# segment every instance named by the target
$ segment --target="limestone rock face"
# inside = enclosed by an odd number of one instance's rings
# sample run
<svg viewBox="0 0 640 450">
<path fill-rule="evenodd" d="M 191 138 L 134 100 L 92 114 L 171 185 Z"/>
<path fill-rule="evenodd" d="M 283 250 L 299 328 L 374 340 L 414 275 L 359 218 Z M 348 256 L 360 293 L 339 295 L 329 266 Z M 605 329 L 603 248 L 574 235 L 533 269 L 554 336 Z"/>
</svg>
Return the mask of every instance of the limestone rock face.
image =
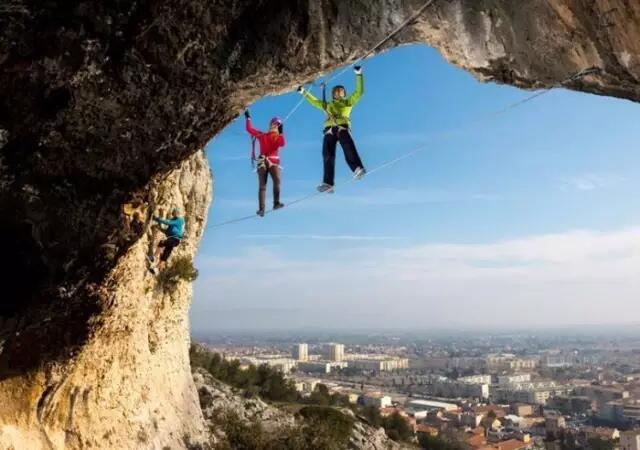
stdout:
<svg viewBox="0 0 640 450">
<path fill-rule="evenodd" d="M 265 0 L 114 0 L 109 2 L 5 0 L 0 7 L 0 206 L 4 256 L 0 321 L 0 445 L 28 438 L 42 446 L 76 448 L 90 445 L 126 449 L 142 428 L 137 447 L 151 447 L 162 441 L 178 447 L 179 434 L 198 430 L 199 414 L 187 420 L 182 414 L 195 394 L 188 379 L 186 313 L 191 290 L 185 285 L 166 295 L 144 273 L 143 260 L 150 238 L 147 230 L 134 235 L 123 230 L 122 204 L 136 199 L 165 208 L 170 201 L 198 205 L 187 218 L 192 238 L 180 251 L 192 254 L 203 227 L 209 181 L 204 161 L 190 158 L 250 102 L 264 95 L 282 92 L 364 54 L 422 5 L 423 0 L 289 0 L 275 3 Z M 634 0 L 435 0 L 420 18 L 386 45 L 423 42 L 436 47 L 449 60 L 484 80 L 513 84 L 525 88 L 554 86 L 584 68 L 596 67 L 598 72 L 567 84 L 567 88 L 640 101 L 640 3 Z M 189 195 L 172 188 L 163 192 L 161 180 L 178 179 L 178 173 L 194 182 Z"/>
<path fill-rule="evenodd" d="M 191 298 L 191 284 L 184 281 L 161 282 L 147 271 L 146 255 L 156 246 L 161 234 L 152 227 L 121 256 L 94 293 L 104 311 L 90 320 L 90 331 L 83 346 L 77 348 L 67 360 L 50 364 L 25 376 L 4 377 L 0 382 L 0 448 L 31 449 L 103 448 L 118 449 L 147 448 L 180 448 L 203 441 L 206 437 L 196 391 L 190 374 L 188 310 Z M 176 206 L 186 213 L 186 238 L 174 251 L 172 258 L 183 256 L 193 257 L 203 230 L 211 195 L 211 178 L 207 162 L 202 153 L 198 152 L 156 181 L 150 195 L 157 204 Z M 20 349 L 29 353 L 29 346 Z"/>
</svg>

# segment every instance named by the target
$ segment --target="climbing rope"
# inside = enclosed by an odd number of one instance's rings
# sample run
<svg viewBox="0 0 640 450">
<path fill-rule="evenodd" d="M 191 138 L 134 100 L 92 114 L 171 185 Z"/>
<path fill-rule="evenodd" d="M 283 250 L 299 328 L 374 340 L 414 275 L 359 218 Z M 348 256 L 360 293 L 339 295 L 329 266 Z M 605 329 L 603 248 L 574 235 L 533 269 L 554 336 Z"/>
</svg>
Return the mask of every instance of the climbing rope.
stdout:
<svg viewBox="0 0 640 450">
<path fill-rule="evenodd" d="M 379 42 L 367 51 L 364 56 L 357 59 L 346 66 L 323 83 L 327 84 L 344 74 L 349 68 L 362 62 L 373 54 L 384 45 L 416 20 L 427 8 L 433 4 L 435 0 L 428 0 L 411 16 Z"/>
<path fill-rule="evenodd" d="M 484 121 L 489 120 L 504 114 L 548 93 L 554 88 L 563 86 L 599 71 L 600 69 L 593 67 L 592 68 L 584 69 L 562 81 L 544 90 L 535 93 L 521 100 L 512 103 L 496 111 L 481 115 L 476 120 L 472 120 L 469 124 L 463 127 L 456 128 L 440 134 L 442 138 L 450 137 L 472 126 Z M 431 148 L 431 143 L 427 143 L 415 148 L 370 170 L 367 171 L 367 177 L 397 163 L 414 155 Z M 258 218 L 256 214 L 245 216 L 213 224 L 205 228 L 216 228 L 248 220 Z M 288 203 L 288 207 L 327 193 L 316 191 L 296 199 Z M 344 187 L 356 181 L 353 176 L 334 185 L 334 189 L 338 187 Z M 264 213 L 269 214 L 276 210 L 270 209 Z"/>
<path fill-rule="evenodd" d="M 351 67 L 363 61 L 373 55 L 377 50 L 402 31 L 419 17 L 435 0 L 428 0 L 412 15 L 401 24 L 384 38 L 367 51 L 363 56 L 350 63 L 338 72 L 322 83 L 325 85 L 339 77 L 347 71 Z M 284 124 L 297 111 L 305 100 L 303 96 L 287 114 L 283 120 Z M 318 86 L 316 83 L 312 82 L 311 85 Z"/>
</svg>

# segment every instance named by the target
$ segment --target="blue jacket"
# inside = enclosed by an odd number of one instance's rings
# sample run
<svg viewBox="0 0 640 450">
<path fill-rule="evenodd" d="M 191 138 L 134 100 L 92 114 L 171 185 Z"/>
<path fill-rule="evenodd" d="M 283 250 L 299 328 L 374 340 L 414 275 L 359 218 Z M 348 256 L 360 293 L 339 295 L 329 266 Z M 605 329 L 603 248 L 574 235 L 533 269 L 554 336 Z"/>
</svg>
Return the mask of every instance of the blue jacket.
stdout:
<svg viewBox="0 0 640 450">
<path fill-rule="evenodd" d="M 158 217 L 154 217 L 155 221 L 168 227 L 164 232 L 167 237 L 174 237 L 180 239 L 184 236 L 184 229 L 185 221 L 183 217 L 177 217 L 173 219 L 163 219 Z"/>
</svg>

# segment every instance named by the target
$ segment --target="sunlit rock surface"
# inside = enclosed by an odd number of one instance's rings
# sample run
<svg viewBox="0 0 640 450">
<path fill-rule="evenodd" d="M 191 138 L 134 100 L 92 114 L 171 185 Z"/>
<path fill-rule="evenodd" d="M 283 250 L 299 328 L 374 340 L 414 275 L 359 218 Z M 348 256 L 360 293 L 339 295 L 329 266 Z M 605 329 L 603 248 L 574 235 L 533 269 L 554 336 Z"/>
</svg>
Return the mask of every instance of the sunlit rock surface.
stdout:
<svg viewBox="0 0 640 450">
<path fill-rule="evenodd" d="M 188 378 L 186 317 L 191 288 L 182 285 L 172 294 L 163 293 L 145 272 L 144 257 L 150 243 L 148 230 L 133 235 L 123 230 L 122 204 L 135 198 L 166 209 L 172 201 L 186 205 L 189 238 L 181 251 L 192 255 L 203 227 L 210 180 L 202 155 L 189 159 L 250 102 L 262 96 L 285 91 L 364 54 L 424 3 L 416 0 L 295 0 L 278 2 L 239 0 L 218 1 L 184 0 L 88 2 L 8 0 L 0 4 L 0 203 L 3 214 L 0 228 L 4 241 L 3 293 L 0 309 L 0 445 L 20 447 L 29 438 L 30 448 L 132 448 L 154 448 L 160 445 L 185 446 L 183 434 L 198 435 L 202 429 L 200 414 L 194 411 L 195 392 Z M 571 0 L 435 0 L 422 16 L 387 45 L 422 41 L 437 48 L 446 58 L 482 79 L 529 88 L 553 87 L 582 69 L 596 67 L 599 72 L 567 84 L 570 89 L 640 100 L 640 3 L 630 0 L 575 1 Z M 163 178 L 188 180 L 178 195 L 177 181 L 163 190 Z"/>
</svg>

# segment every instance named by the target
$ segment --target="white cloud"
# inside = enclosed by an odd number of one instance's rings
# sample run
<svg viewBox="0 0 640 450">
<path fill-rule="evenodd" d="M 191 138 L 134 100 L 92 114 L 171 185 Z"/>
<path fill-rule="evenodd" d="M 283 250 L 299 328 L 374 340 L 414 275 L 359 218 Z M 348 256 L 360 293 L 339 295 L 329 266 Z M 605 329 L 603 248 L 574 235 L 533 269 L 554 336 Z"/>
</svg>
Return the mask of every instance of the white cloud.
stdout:
<svg viewBox="0 0 640 450">
<path fill-rule="evenodd" d="M 398 236 L 369 236 L 363 235 L 359 236 L 355 235 L 318 235 L 312 234 L 308 235 L 300 234 L 246 234 L 238 236 L 239 239 L 264 239 L 307 240 L 330 241 L 384 241 L 401 240 L 406 238 Z"/>
<path fill-rule="evenodd" d="M 333 326 L 408 326 L 486 325 L 497 324 L 510 325 L 580 323 L 606 323 L 638 321 L 640 310 L 637 294 L 640 284 L 640 227 L 607 232 L 581 230 L 480 244 L 431 244 L 403 247 L 364 242 L 368 247 L 344 247 L 328 250 L 322 259 L 308 259 L 285 255 L 276 247 L 248 247 L 243 254 L 233 258 L 205 258 L 200 263 L 201 277 L 197 283 L 194 311 L 231 304 L 240 309 L 257 307 L 294 308 L 307 312 L 310 324 L 320 326 L 331 320 Z M 259 323 L 267 319 L 248 315 L 244 318 L 250 323 Z"/>
<path fill-rule="evenodd" d="M 590 173 L 576 176 L 559 178 L 563 189 L 575 189 L 583 191 L 589 191 L 607 187 L 624 182 L 626 178 L 613 174 L 600 174 Z"/>
</svg>

